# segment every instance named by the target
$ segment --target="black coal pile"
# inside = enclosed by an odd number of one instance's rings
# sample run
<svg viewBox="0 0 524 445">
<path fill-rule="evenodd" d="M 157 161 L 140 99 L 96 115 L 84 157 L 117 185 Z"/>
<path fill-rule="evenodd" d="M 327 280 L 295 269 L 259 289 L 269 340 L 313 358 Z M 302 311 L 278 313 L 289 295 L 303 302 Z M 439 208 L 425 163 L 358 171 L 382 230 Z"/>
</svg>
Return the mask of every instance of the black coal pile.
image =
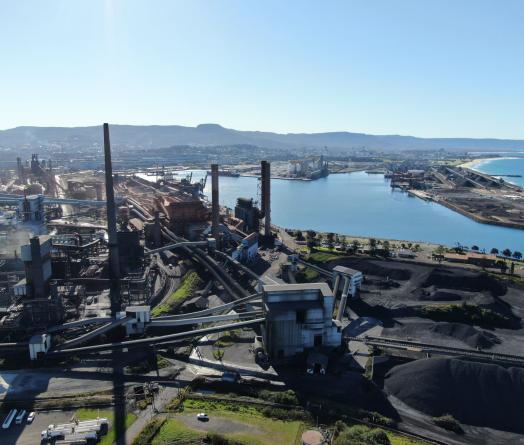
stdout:
<svg viewBox="0 0 524 445">
<path fill-rule="evenodd" d="M 524 368 L 505 368 L 498 365 L 474 362 L 458 358 L 430 358 L 412 362 L 394 367 L 386 374 L 385 389 L 387 393 L 396 397 L 411 407 L 431 416 L 438 416 L 449 413 L 462 423 L 524 434 Z"/>
<path fill-rule="evenodd" d="M 497 344 L 501 343 L 500 339 L 493 333 L 460 323 L 442 322 L 433 323 L 429 324 L 424 322 L 419 323 L 411 323 L 400 326 L 389 328 L 384 331 L 384 335 L 387 337 L 391 336 L 397 338 L 413 338 L 418 339 L 423 342 L 432 342 L 432 339 L 439 338 L 443 340 L 450 338 L 460 341 L 475 349 L 488 349 Z"/>
<path fill-rule="evenodd" d="M 495 296 L 500 296 L 506 294 L 507 288 L 505 284 L 486 274 L 463 270 L 437 269 L 431 273 L 422 287 L 427 287 L 434 286 L 444 288 L 477 292 L 486 291 L 490 291 Z"/>
</svg>

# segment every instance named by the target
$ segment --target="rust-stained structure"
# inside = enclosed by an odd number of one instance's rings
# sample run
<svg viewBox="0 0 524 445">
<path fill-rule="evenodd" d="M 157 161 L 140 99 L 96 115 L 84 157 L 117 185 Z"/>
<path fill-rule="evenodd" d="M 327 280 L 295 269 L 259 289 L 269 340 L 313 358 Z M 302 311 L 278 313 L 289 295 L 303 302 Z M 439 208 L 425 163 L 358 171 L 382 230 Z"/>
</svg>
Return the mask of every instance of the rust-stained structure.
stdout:
<svg viewBox="0 0 524 445">
<path fill-rule="evenodd" d="M 201 200 L 188 196 L 180 194 L 181 195 L 161 195 L 155 197 L 155 207 L 166 216 L 170 228 L 178 235 L 184 235 L 190 224 L 206 222 L 210 217 L 210 211 Z"/>
</svg>

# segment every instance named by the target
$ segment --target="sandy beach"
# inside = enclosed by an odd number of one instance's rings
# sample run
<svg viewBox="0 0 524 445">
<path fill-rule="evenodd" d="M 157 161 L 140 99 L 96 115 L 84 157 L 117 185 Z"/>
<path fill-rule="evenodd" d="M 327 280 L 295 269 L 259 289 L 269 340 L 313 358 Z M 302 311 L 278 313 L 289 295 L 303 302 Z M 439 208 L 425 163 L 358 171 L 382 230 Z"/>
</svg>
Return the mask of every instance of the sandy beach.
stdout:
<svg viewBox="0 0 524 445">
<path fill-rule="evenodd" d="M 487 162 L 490 162 L 496 160 L 503 160 L 520 159 L 517 157 L 510 157 L 512 156 L 503 157 L 493 156 L 495 157 L 490 157 L 478 158 L 471 160 L 459 165 L 459 167 L 463 168 L 467 168 L 475 170 L 481 165 Z"/>
</svg>

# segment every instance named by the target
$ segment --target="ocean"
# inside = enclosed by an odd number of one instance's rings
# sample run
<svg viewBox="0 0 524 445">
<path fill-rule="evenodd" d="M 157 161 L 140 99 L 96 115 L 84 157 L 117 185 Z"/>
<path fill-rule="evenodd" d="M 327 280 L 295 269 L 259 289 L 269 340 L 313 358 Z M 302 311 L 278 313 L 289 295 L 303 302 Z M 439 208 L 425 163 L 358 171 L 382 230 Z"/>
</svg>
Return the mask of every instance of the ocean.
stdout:
<svg viewBox="0 0 524 445">
<path fill-rule="evenodd" d="M 473 161 L 470 166 L 470 168 L 477 170 L 481 172 L 495 176 L 504 175 L 519 175 L 522 177 L 510 177 L 502 176 L 503 179 L 514 184 L 524 187 L 524 152 L 510 153 L 505 152 L 503 153 L 496 153 L 501 156 L 500 158 L 484 159 L 477 161 Z"/>
</svg>

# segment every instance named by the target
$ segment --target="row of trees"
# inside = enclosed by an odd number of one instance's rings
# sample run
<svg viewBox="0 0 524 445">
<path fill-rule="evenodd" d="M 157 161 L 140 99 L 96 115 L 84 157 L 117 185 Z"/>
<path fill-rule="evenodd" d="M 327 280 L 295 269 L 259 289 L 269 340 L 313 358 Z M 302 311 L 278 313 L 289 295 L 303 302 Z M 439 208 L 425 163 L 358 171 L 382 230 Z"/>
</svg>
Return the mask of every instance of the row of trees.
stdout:
<svg viewBox="0 0 524 445">
<path fill-rule="evenodd" d="M 512 257 L 519 260 L 523 258 L 523 254 L 519 251 L 515 251 L 513 252 L 509 249 L 508 248 L 504 249 L 501 253 L 497 248 L 492 248 L 490 252 L 491 254 L 495 255 L 499 255 L 499 253 L 508 258 Z M 472 246 L 472 250 L 479 250 L 477 246 Z"/>
<path fill-rule="evenodd" d="M 307 230 L 305 239 L 307 247 L 311 249 L 320 245 L 324 242 L 327 248 L 332 248 L 336 246 L 342 251 L 345 251 L 355 253 L 362 247 L 362 243 L 356 239 L 349 241 L 347 237 L 332 233 L 328 233 L 325 235 L 312 230 Z M 378 240 L 374 238 L 369 238 L 367 243 L 373 255 L 379 251 L 385 256 L 390 256 L 391 249 L 399 247 L 403 249 L 411 249 L 417 251 L 420 249 L 420 245 L 411 243 L 401 243 L 400 245 L 392 244 L 387 240 Z M 293 234 L 297 241 L 304 241 L 304 235 L 302 231 L 297 231 Z"/>
</svg>

